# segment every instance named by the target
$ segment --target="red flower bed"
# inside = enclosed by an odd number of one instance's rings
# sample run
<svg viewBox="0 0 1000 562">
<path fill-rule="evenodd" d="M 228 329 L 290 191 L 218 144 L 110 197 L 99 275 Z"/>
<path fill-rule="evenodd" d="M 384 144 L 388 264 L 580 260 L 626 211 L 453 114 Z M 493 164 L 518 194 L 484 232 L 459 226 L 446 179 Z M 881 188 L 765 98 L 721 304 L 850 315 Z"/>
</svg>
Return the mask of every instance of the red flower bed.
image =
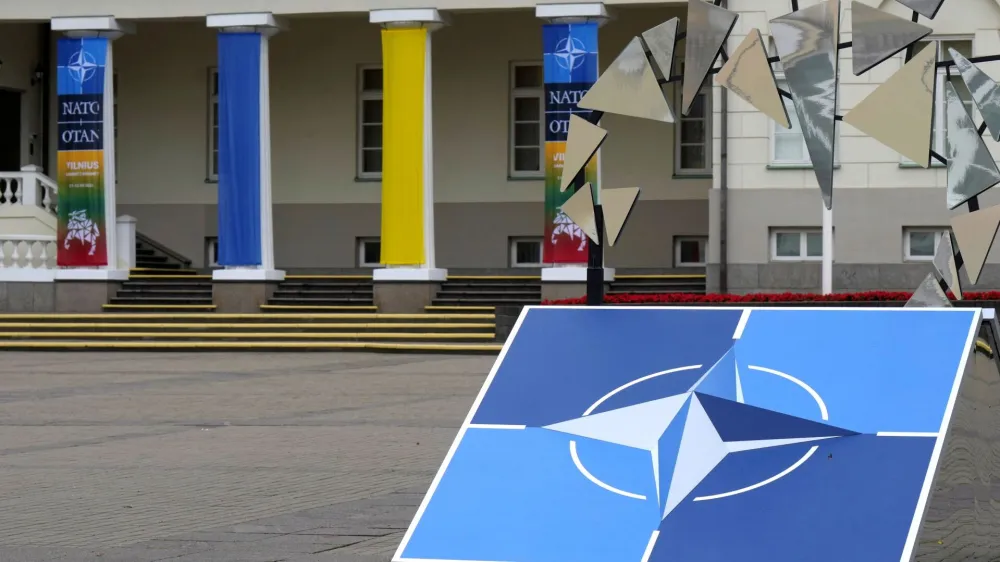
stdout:
<svg viewBox="0 0 1000 562">
<path fill-rule="evenodd" d="M 878 291 L 854 293 L 836 293 L 828 295 L 803 293 L 757 294 L 736 295 L 732 294 L 695 294 L 677 293 L 655 294 L 627 294 L 605 295 L 604 302 L 608 304 L 660 304 L 683 303 L 756 303 L 805 302 L 872 302 L 905 301 L 912 297 L 912 292 Z M 1000 300 L 1000 291 L 964 292 L 964 300 L 977 301 L 993 301 Z M 551 301 L 543 301 L 542 305 L 577 305 L 586 304 L 586 296 L 576 298 Z M 954 298 L 950 292 L 949 297 Z"/>
</svg>

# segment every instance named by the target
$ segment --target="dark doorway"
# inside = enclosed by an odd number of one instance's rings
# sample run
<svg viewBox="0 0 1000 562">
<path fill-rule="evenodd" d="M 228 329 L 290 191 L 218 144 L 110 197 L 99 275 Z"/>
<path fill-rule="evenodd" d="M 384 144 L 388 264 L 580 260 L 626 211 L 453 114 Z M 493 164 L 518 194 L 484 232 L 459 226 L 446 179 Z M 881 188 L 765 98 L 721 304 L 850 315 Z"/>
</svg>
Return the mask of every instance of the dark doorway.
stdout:
<svg viewBox="0 0 1000 562">
<path fill-rule="evenodd" d="M 21 167 L 21 92 L 0 89 L 0 170 L 5 172 L 18 171 Z"/>
</svg>

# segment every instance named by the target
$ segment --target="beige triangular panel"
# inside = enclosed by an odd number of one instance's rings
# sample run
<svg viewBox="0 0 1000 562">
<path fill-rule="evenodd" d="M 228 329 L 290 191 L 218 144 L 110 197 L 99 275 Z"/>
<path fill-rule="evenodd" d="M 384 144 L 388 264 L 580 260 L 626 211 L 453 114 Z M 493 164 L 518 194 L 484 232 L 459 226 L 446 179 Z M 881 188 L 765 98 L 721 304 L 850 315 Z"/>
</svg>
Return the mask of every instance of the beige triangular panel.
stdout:
<svg viewBox="0 0 1000 562">
<path fill-rule="evenodd" d="M 887 13 L 874 7 L 870 7 L 861 2 L 854 0 L 851 5 L 852 21 L 852 41 L 851 56 L 854 75 L 858 76 L 866 72 L 932 32 L 931 28 Z"/>
<path fill-rule="evenodd" d="M 642 33 L 642 38 L 649 50 L 664 79 L 671 76 L 679 18 L 673 18 L 661 24 Z"/>
<path fill-rule="evenodd" d="M 568 216 L 575 224 L 581 228 L 591 240 L 598 244 L 600 243 L 598 232 L 596 226 L 595 208 L 591 184 L 588 182 L 569 198 L 564 203 L 561 208 L 562 212 Z"/>
<path fill-rule="evenodd" d="M 643 48 L 641 40 L 635 37 L 592 86 L 587 93 L 578 103 L 579 108 L 654 120 L 669 123 L 674 123 L 674 116 L 666 100 Z"/>
<path fill-rule="evenodd" d="M 951 307 L 953 306 L 940 286 L 939 280 L 933 273 L 929 273 L 914 292 L 904 307 L 923 308 L 932 308 Z"/>
<path fill-rule="evenodd" d="M 703 0 L 688 0 L 684 63 L 682 89 L 682 115 L 688 115 L 696 97 L 702 90 L 706 78 L 737 21 L 739 14 Z"/>
<path fill-rule="evenodd" d="M 751 31 L 726 62 L 715 78 L 716 82 L 743 99 L 786 129 L 791 127 L 786 107 L 781 99 L 760 32 L 756 28 Z"/>
<path fill-rule="evenodd" d="M 955 253 L 950 233 L 942 236 L 933 259 L 933 265 L 939 276 L 945 284 L 952 292 L 957 300 L 962 300 L 962 295 L 961 282 L 955 258 Z"/>
<path fill-rule="evenodd" d="M 640 191 L 640 187 L 603 189 L 601 193 L 601 201 L 606 232 L 609 246 L 614 246 L 623 229 L 638 198 Z"/>
<path fill-rule="evenodd" d="M 929 167 L 936 81 L 937 46 L 932 43 L 923 49 L 898 71 L 846 115 L 843 120 L 923 167 Z"/>
<path fill-rule="evenodd" d="M 576 115 L 570 115 L 567 140 L 566 141 L 560 191 L 565 191 L 571 184 L 576 175 L 585 167 L 607 137 L 607 131 Z"/>
<path fill-rule="evenodd" d="M 974 212 L 957 215 L 951 219 L 951 226 L 961 253 L 969 280 L 973 284 L 978 283 L 981 272 L 995 239 L 1000 225 L 1000 205 Z"/>
</svg>

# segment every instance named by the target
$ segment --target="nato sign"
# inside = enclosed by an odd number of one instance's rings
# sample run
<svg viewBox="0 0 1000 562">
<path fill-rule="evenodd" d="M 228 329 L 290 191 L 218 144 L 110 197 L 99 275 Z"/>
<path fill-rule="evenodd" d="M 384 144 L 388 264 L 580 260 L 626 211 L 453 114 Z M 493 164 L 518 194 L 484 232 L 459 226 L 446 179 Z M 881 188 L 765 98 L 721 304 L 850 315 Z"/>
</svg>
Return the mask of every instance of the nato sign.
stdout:
<svg viewBox="0 0 1000 562">
<path fill-rule="evenodd" d="M 396 561 L 555 562 L 771 562 L 780 561 L 881 562 L 997 551 L 996 492 L 989 489 L 1000 422 L 1000 383 L 989 347 L 978 340 L 981 309 L 636 308 L 534 307 L 525 309 L 425 497 L 396 554 Z"/>
</svg>

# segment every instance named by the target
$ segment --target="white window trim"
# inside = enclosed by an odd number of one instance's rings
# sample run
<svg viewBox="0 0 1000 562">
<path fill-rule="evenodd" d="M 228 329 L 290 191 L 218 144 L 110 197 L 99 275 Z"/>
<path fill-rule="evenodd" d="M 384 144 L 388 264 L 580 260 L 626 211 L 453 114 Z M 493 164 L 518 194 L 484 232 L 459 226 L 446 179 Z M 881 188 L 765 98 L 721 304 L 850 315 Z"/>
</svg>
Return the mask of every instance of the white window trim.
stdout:
<svg viewBox="0 0 1000 562">
<path fill-rule="evenodd" d="M 212 268 L 216 268 L 220 267 L 215 257 L 217 255 L 218 241 L 218 237 L 208 237 L 206 240 L 206 254 L 205 258 L 206 262 L 206 267 Z"/>
<path fill-rule="evenodd" d="M 118 80 L 119 73 L 114 70 L 112 77 L 113 101 L 113 112 L 114 128 L 113 132 L 115 145 L 115 159 L 114 163 L 115 183 L 119 184 L 119 166 L 120 158 L 118 137 L 119 139 L 118 99 L 119 95 Z"/>
<path fill-rule="evenodd" d="M 711 175 L 713 171 L 712 151 L 713 139 L 713 125 L 712 121 L 713 113 L 712 101 L 713 97 L 712 87 L 708 82 L 697 95 L 705 95 L 705 138 L 703 144 L 705 152 L 706 168 L 683 168 L 681 157 L 683 122 L 688 119 L 682 115 L 682 97 L 680 93 L 680 82 L 677 82 L 674 93 L 676 122 L 674 129 L 674 175 L 680 177 L 691 176 L 702 177 Z"/>
<path fill-rule="evenodd" d="M 936 75 L 934 109 L 934 127 L 939 133 L 932 141 L 932 150 L 945 157 L 947 148 L 946 135 L 940 133 L 946 130 L 946 116 L 944 95 L 946 82 L 948 73 L 946 68 L 937 68 Z M 965 35 L 941 35 L 926 37 L 921 41 L 926 42 L 935 41 L 938 45 L 938 60 L 942 60 L 942 43 L 947 42 L 966 41 L 972 44 L 974 50 L 974 37 Z M 920 165 L 900 154 L 900 167 L 909 168 L 921 168 Z M 930 158 L 930 167 L 944 167 L 947 165 L 934 158 Z M 971 103 L 971 115 L 975 121 L 978 116 L 978 109 L 975 103 Z M 957 71 L 953 69 L 954 75 L 958 76 Z"/>
<path fill-rule="evenodd" d="M 217 79 L 218 71 L 217 67 L 210 67 L 207 72 L 207 114 L 206 135 L 207 141 L 206 145 L 207 149 L 206 156 L 206 177 L 208 182 L 218 182 L 218 170 L 214 169 L 215 158 L 214 158 L 217 147 L 218 138 L 214 125 L 219 108 L 219 97 L 217 91 L 212 91 Z"/>
<path fill-rule="evenodd" d="M 939 245 L 943 235 L 950 233 L 950 229 L 945 227 L 909 227 L 904 228 L 903 241 L 903 260 L 906 262 L 932 262 L 935 256 L 915 256 L 911 254 L 910 235 L 914 233 L 934 233 L 934 246 L 935 252 Z"/>
<path fill-rule="evenodd" d="M 370 263 L 365 261 L 365 248 L 368 243 L 381 243 L 380 237 L 362 237 L 357 239 L 357 262 L 359 267 L 364 268 L 376 268 L 381 267 L 381 263 Z"/>
<path fill-rule="evenodd" d="M 511 237 L 509 243 L 509 262 L 512 268 L 535 268 L 542 267 L 544 260 L 544 246 L 542 237 Z M 540 261 L 537 263 L 521 263 L 517 261 L 517 254 L 516 250 L 518 242 L 524 242 L 537 243 L 539 246 L 539 255 Z"/>
<path fill-rule="evenodd" d="M 365 100 L 383 100 L 383 89 L 377 92 L 364 89 L 364 70 L 382 69 L 382 64 L 367 64 L 358 66 L 356 79 L 357 101 L 356 109 L 357 113 L 356 150 L 356 161 L 357 179 L 380 180 L 383 172 L 365 172 L 363 168 L 364 142 L 363 130 L 364 118 L 363 106 Z M 383 143 L 384 141 L 384 112 L 383 114 Z"/>
<path fill-rule="evenodd" d="M 675 238 L 674 245 L 675 267 L 703 267 L 706 265 L 706 261 L 696 262 L 683 262 L 682 260 L 681 243 L 687 241 L 694 241 L 702 243 L 704 249 L 702 253 L 704 257 L 707 253 L 708 237 L 702 236 L 679 236 Z"/>
<path fill-rule="evenodd" d="M 799 229 L 791 228 L 783 228 L 781 229 L 772 229 L 769 236 L 769 248 L 770 256 L 772 261 L 788 262 L 815 262 L 822 261 L 822 256 L 808 256 L 807 247 L 808 249 L 807 234 L 817 234 L 822 235 L 821 229 L 815 228 L 803 228 Z M 800 252 L 798 256 L 779 256 L 777 250 L 777 234 L 799 234 L 800 240 Z"/>
<path fill-rule="evenodd" d="M 544 85 L 537 88 L 515 87 L 516 68 L 530 66 L 542 67 L 542 62 L 520 61 L 509 64 L 509 106 L 508 129 L 508 174 L 510 178 L 523 179 L 539 179 L 544 177 L 546 164 L 545 149 L 545 127 L 546 121 L 544 91 Z M 516 98 L 535 97 L 539 100 L 540 115 L 539 126 L 539 171 L 519 171 L 515 169 L 515 104 Z"/>
</svg>

